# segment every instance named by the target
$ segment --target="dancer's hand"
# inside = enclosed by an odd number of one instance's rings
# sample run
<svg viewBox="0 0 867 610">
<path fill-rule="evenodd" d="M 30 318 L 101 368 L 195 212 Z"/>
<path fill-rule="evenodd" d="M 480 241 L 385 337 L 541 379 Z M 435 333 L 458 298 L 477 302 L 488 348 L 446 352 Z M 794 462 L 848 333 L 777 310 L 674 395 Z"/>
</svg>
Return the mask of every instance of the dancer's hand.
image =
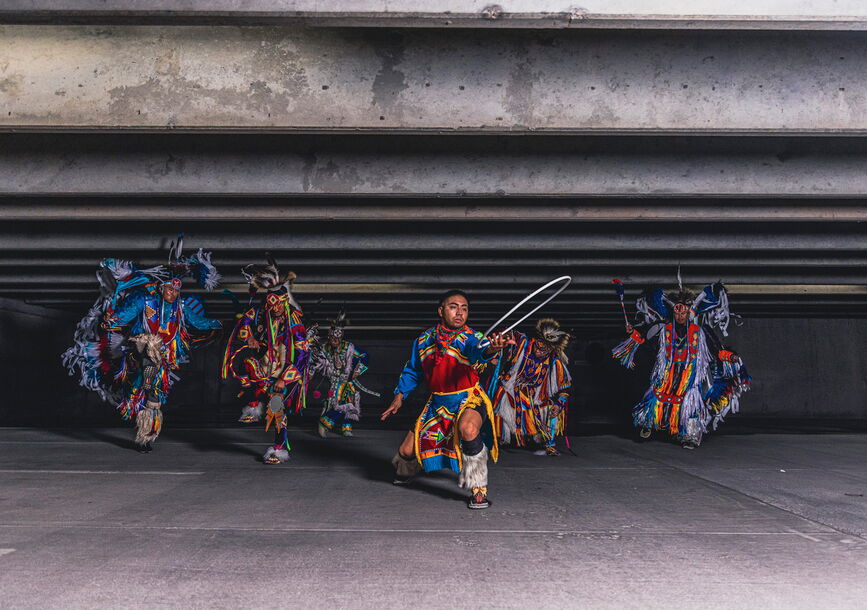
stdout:
<svg viewBox="0 0 867 610">
<path fill-rule="evenodd" d="M 273 387 L 273 391 L 278 392 L 282 392 L 285 388 L 285 383 L 282 379 L 278 379 L 274 384 Z"/>
<path fill-rule="evenodd" d="M 260 349 L 261 345 L 261 344 L 252 334 L 250 335 L 249 335 L 247 339 L 247 346 L 253 349 Z"/>
<path fill-rule="evenodd" d="M 495 332 L 488 339 L 490 344 L 486 351 L 490 354 L 503 350 L 510 342 L 514 344 L 514 341 L 510 335 L 505 335 Z"/>
<path fill-rule="evenodd" d="M 383 413 L 381 416 L 381 421 L 386 420 L 390 416 L 397 413 L 402 406 L 403 395 L 401 393 L 397 393 L 388 408 Z"/>
</svg>

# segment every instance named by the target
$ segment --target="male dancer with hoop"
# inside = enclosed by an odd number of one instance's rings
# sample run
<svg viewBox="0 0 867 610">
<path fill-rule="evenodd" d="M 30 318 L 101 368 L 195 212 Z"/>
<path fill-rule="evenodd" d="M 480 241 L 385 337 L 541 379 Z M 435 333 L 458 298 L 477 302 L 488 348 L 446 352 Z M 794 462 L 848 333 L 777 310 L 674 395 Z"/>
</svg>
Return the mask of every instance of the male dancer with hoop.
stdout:
<svg viewBox="0 0 867 610">
<path fill-rule="evenodd" d="M 497 441 L 492 429 L 493 413 L 491 401 L 479 384 L 478 367 L 486 363 L 507 345 L 506 339 L 495 332 L 489 339 L 467 327 L 469 303 L 467 295 L 462 290 L 450 290 L 442 296 L 438 307 L 439 323 L 423 333 L 415 340 L 410 357 L 397 384 L 393 401 L 380 418 L 384 420 L 401 409 L 404 399 L 424 377 L 431 394 L 415 425 L 407 434 L 392 461 L 396 471 L 395 484 L 404 484 L 422 469 L 427 472 L 448 468 L 460 473 L 459 484 L 473 493 L 467 505 L 472 509 L 484 509 L 490 506 L 487 496 L 487 460 L 489 452 L 496 463 L 498 455 Z"/>
</svg>

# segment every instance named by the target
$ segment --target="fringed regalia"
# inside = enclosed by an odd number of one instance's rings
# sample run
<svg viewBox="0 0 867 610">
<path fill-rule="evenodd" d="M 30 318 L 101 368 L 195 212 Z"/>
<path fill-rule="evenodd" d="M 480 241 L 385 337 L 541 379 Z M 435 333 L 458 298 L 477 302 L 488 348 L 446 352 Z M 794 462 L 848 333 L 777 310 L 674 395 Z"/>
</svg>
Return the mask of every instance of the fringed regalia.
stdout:
<svg viewBox="0 0 867 610">
<path fill-rule="evenodd" d="M 148 449 L 163 428 L 161 410 L 177 377 L 175 371 L 189 360 L 190 349 L 211 339 L 221 325 L 219 321 L 207 318 L 201 301 L 193 296 L 178 296 L 172 303 L 163 297 L 162 290 L 165 285 L 179 292 L 183 275 L 193 275 L 208 291 L 218 286 L 219 276 L 210 261 L 210 253 L 199 252 L 187 258 L 181 254 L 182 239 L 173 246 L 169 264 L 141 270 L 128 261 L 104 258 L 97 274 L 102 294 L 77 326 L 73 345 L 61 356 L 71 375 L 79 374 L 81 385 L 97 393 L 103 400 L 115 404 L 124 420 L 135 419 L 137 426 L 136 443 Z"/>
<path fill-rule="evenodd" d="M 285 277 L 280 275 L 275 263 L 269 260 L 269 265 L 261 267 L 253 265 L 248 266 L 242 271 L 251 283 L 251 301 L 259 287 L 269 290 L 261 306 L 252 307 L 240 316 L 226 346 L 221 374 L 224 379 L 232 377 L 240 381 L 242 389 L 238 396 L 246 401 L 240 421 L 247 422 L 257 421 L 265 414 L 267 431 L 273 423 L 275 427 L 275 441 L 262 458 L 267 463 L 279 463 L 288 459 L 289 446 L 287 427 L 287 413 L 301 414 L 306 402 L 306 385 L 309 348 L 301 311 L 291 294 L 289 284 L 296 276 L 291 272 Z"/>
<path fill-rule="evenodd" d="M 658 335 L 658 349 L 650 387 L 642 399 L 633 409 L 633 425 L 643 430 L 666 430 L 687 446 L 698 446 L 709 425 L 714 429 L 728 413 L 738 413 L 740 396 L 750 388 L 751 379 L 742 360 L 733 352 L 725 349 L 716 335 L 717 328 L 726 336 L 730 317 L 727 292 L 721 283 L 707 286 L 698 296 L 679 299 L 690 308 L 686 324 L 676 324 L 674 317 L 675 298 L 665 295 L 661 289 L 646 291 L 636 304 L 642 318 L 629 337 L 613 349 L 613 356 L 628 368 L 633 368 L 636 351 L 648 339 Z"/>
<path fill-rule="evenodd" d="M 523 447 L 531 441 L 544 445 L 552 455 L 556 455 L 556 437 L 563 435 L 571 383 L 571 377 L 566 367 L 566 357 L 561 350 L 552 349 L 542 338 L 529 336 L 515 332 L 515 344 L 506 350 L 491 381 L 498 432 L 503 442 L 509 444 L 513 436 L 517 445 Z M 535 351 L 544 351 L 544 355 L 537 355 Z M 538 345 L 542 350 L 535 350 Z"/>
<path fill-rule="evenodd" d="M 358 379 L 368 368 L 368 354 L 356 347 L 353 343 L 341 340 L 336 348 L 328 341 L 311 352 L 315 354 L 311 368 L 311 374 L 317 372 L 323 375 L 327 380 L 329 388 L 325 397 L 319 424 L 323 430 L 338 432 L 346 436 L 351 436 L 353 424 L 359 421 L 361 414 L 361 391 L 367 391 Z"/>
<path fill-rule="evenodd" d="M 423 376 L 431 393 L 425 406 L 414 427 L 416 458 L 426 472 L 448 468 L 465 476 L 465 462 L 456 423 L 465 409 L 477 409 L 483 417 L 482 439 L 495 463 L 498 458 L 497 440 L 493 432 L 493 410 L 489 397 L 479 384 L 479 375 L 476 367 L 487 363 L 491 358 L 485 354 L 484 336 L 465 326 L 452 331 L 440 324 L 420 335 L 414 343 L 410 358 L 403 370 L 395 391 L 405 397 L 416 388 Z M 478 454 L 486 460 L 487 454 Z M 485 483 L 487 470 L 484 466 Z"/>
</svg>

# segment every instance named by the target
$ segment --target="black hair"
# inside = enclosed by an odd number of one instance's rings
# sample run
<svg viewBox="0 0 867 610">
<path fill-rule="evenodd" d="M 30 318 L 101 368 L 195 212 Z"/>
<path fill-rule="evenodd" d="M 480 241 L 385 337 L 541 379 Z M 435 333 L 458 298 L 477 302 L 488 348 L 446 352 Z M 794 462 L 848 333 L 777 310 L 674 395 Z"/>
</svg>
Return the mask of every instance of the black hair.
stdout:
<svg viewBox="0 0 867 610">
<path fill-rule="evenodd" d="M 470 301 L 468 295 L 463 291 L 459 289 L 451 289 L 446 292 L 440 297 L 439 302 L 439 306 L 444 306 L 445 302 L 451 297 L 456 296 L 461 296 L 467 301 L 468 305 Z"/>
</svg>

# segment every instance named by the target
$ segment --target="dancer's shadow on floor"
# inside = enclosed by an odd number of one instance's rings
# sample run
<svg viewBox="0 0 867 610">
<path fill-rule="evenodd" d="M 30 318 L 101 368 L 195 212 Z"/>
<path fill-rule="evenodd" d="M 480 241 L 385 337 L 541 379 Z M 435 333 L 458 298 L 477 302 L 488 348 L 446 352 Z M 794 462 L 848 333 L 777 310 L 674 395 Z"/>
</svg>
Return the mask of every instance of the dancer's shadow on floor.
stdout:
<svg viewBox="0 0 867 610">
<path fill-rule="evenodd" d="M 116 428 L 111 428 L 112 433 L 99 429 L 81 429 L 74 428 L 70 429 L 49 429 L 49 432 L 62 436 L 69 439 L 88 442 L 94 441 L 112 445 L 125 450 L 137 450 L 137 446 L 130 434 L 134 435 L 134 430 L 132 431 Z"/>
<path fill-rule="evenodd" d="M 290 434 L 296 438 L 301 437 L 297 444 L 300 455 L 309 456 L 327 463 L 345 463 L 360 469 L 368 480 L 378 483 L 392 485 L 394 478 L 394 469 L 388 456 L 379 451 L 371 451 L 370 447 L 366 447 L 356 438 L 340 438 L 333 434 L 323 440 L 315 431 L 290 430 Z M 456 486 L 456 475 L 446 471 L 432 473 L 420 473 L 405 487 L 410 490 L 436 496 L 448 500 L 466 501 L 466 494 L 456 489 L 449 489 L 436 483 L 449 480 L 448 485 Z"/>
<path fill-rule="evenodd" d="M 204 430 L 192 430 L 176 429 L 163 434 L 167 437 L 177 442 L 185 444 L 194 450 L 201 453 L 208 452 L 216 452 L 232 454 L 239 454 L 253 457 L 262 462 L 262 451 L 257 448 L 249 445 L 255 441 L 238 438 L 237 433 L 233 434 L 234 429 L 209 428 Z"/>
</svg>

